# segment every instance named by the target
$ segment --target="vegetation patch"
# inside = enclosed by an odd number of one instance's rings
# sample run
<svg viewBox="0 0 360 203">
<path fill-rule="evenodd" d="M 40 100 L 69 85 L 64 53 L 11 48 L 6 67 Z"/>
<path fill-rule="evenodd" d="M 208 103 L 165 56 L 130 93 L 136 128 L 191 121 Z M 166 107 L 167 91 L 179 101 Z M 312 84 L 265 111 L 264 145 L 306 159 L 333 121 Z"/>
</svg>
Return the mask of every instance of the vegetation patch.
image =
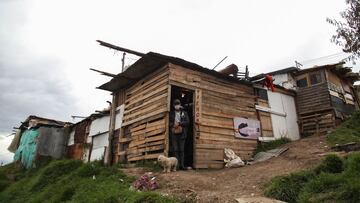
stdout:
<svg viewBox="0 0 360 203">
<path fill-rule="evenodd" d="M 360 153 L 354 153 L 342 159 L 334 155 L 327 156 L 323 162 L 317 167 L 311 170 L 298 172 L 285 176 L 274 177 L 270 182 L 266 184 L 264 194 L 269 197 L 292 203 L 293 202 L 315 203 L 320 202 L 342 202 L 351 203 L 360 202 Z"/>
<path fill-rule="evenodd" d="M 353 142 L 358 143 L 360 143 L 360 111 L 355 111 L 350 118 L 343 123 L 342 122 L 341 126 L 334 131 L 327 135 L 327 139 L 328 143 L 332 146 L 336 146 L 338 144 L 340 145 L 349 143 Z"/>
<path fill-rule="evenodd" d="M 19 174 L 15 180 L 10 180 L 7 176 L 11 172 L 4 167 L 0 167 L 0 202 L 92 202 L 161 202 L 179 202 L 179 200 L 170 197 L 166 197 L 154 192 L 144 192 L 130 191 L 129 187 L 136 178 L 127 176 L 116 167 L 105 167 L 100 162 L 88 163 L 85 164 L 79 161 L 69 160 L 57 160 L 49 163 L 38 169 L 33 169 L 29 171 L 21 170 L 15 173 Z M 11 168 L 13 174 L 16 171 L 13 165 Z"/>
</svg>

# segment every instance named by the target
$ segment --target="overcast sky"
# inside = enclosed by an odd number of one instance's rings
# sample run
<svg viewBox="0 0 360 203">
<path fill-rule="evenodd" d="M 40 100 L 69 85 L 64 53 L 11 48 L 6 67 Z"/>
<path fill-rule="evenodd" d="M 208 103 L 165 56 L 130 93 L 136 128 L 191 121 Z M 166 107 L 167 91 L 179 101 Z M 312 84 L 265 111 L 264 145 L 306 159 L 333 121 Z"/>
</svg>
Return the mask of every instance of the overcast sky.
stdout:
<svg viewBox="0 0 360 203">
<path fill-rule="evenodd" d="M 345 9 L 345 0 L 283 0 L 261 1 L 246 0 L 240 1 L 191 0 L 115 1 L 60 0 L 56 1 L 25 0 L 0 0 L 0 135 L 7 135 L 11 133 L 12 127 L 17 126 L 30 114 L 62 120 L 71 121 L 71 115 L 85 116 L 107 106 L 106 100 L 111 100 L 110 93 L 95 88 L 110 79 L 88 70 L 94 68 L 117 74 L 121 69 L 121 54 L 100 46 L 94 41 L 98 39 L 141 52 L 153 51 L 186 59 L 206 67 L 214 67 L 223 57 L 228 56 L 227 60 L 222 63 L 219 68 L 235 62 L 240 68 L 248 65 L 252 75 L 292 66 L 296 60 L 308 66 L 337 62 L 347 55 L 341 53 L 341 48 L 331 43 L 330 38 L 336 29 L 326 22 L 326 17 L 339 18 L 339 12 Z M 6 147 L 12 137 L 0 138 L 0 160 L 11 160 L 7 154 Z M 128 64 L 133 63 L 137 57 L 129 55 L 126 60 Z M 354 70 L 359 71 L 358 64 Z"/>
</svg>

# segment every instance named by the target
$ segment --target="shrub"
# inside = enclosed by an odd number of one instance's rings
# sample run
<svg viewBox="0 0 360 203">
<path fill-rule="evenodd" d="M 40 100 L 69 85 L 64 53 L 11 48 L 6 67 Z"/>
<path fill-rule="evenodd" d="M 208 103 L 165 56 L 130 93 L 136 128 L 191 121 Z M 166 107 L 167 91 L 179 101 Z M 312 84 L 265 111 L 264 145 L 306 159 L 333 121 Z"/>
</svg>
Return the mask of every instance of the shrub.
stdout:
<svg viewBox="0 0 360 203">
<path fill-rule="evenodd" d="M 327 173 L 341 173 L 343 170 L 343 160 L 339 157 L 334 154 L 332 154 L 327 156 L 326 156 L 325 160 L 315 169 L 315 172 L 318 174 L 322 172 Z"/>
<path fill-rule="evenodd" d="M 321 173 L 320 175 L 307 183 L 302 190 L 299 195 L 299 202 L 306 202 L 310 203 L 327 202 L 331 201 L 336 200 L 338 195 L 336 191 L 340 188 L 341 188 L 344 183 L 343 179 L 338 175 L 337 174 Z"/>
<path fill-rule="evenodd" d="M 293 173 L 289 175 L 285 176 L 279 176 L 272 179 L 270 183 L 266 185 L 265 194 L 266 196 L 278 199 L 289 203 L 296 202 L 296 200 L 301 190 L 305 184 L 315 177 L 314 173 L 310 171 L 302 171 L 304 172 Z"/>
</svg>

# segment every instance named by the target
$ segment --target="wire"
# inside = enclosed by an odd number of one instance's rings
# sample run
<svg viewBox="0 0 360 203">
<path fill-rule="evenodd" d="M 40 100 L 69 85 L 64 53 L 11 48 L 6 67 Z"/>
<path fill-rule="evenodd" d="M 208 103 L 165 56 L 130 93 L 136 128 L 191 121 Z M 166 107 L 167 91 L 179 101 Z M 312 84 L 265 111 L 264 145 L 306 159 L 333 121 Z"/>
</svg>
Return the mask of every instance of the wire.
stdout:
<svg viewBox="0 0 360 203">
<path fill-rule="evenodd" d="M 327 60 L 329 59 L 338 57 L 347 55 L 348 54 L 343 52 L 339 52 L 334 54 L 329 55 L 316 58 L 302 61 L 300 61 L 302 64 L 316 61 L 327 59 Z"/>
</svg>

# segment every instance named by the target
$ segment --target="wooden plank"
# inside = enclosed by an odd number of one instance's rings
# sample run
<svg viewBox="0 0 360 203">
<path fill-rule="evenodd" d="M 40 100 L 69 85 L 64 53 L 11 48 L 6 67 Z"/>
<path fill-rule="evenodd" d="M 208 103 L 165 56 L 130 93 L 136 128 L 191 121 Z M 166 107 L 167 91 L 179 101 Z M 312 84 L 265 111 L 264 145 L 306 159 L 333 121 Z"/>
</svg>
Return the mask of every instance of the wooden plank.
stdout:
<svg viewBox="0 0 360 203">
<path fill-rule="evenodd" d="M 254 107 L 241 107 L 237 106 L 221 105 L 205 103 L 203 101 L 202 105 L 203 109 L 207 111 L 217 112 L 227 114 L 243 115 L 244 116 L 250 115 L 254 117 L 256 116 L 256 113 L 255 104 Z M 232 112 L 234 113 L 231 113 Z"/>
<path fill-rule="evenodd" d="M 140 115 L 146 115 L 148 113 L 160 108 L 165 107 L 166 107 L 166 101 L 163 101 L 156 103 L 151 106 L 147 107 L 148 108 L 135 112 L 137 113 L 133 113 L 126 115 L 124 115 L 123 120 L 125 121 L 133 119 L 134 117 L 138 117 Z M 166 109 L 167 111 L 167 108 Z"/>
<path fill-rule="evenodd" d="M 165 75 L 167 75 L 170 73 L 168 68 L 166 64 L 165 66 L 147 76 L 133 85 L 129 88 L 126 90 L 127 94 L 136 94 L 137 92 L 142 90 L 144 86 L 148 85 L 149 84 L 157 81 L 157 80 Z"/>
<path fill-rule="evenodd" d="M 150 147 L 148 146 L 141 148 L 131 149 L 130 147 L 127 151 L 127 154 L 137 154 L 141 153 L 146 152 L 156 151 L 164 149 L 164 145 L 162 144 L 163 145 L 151 146 Z"/>
<path fill-rule="evenodd" d="M 237 138 L 233 135 L 235 134 L 229 135 L 222 135 L 210 133 L 206 133 L 202 132 L 200 134 L 200 138 L 201 140 L 205 140 L 220 141 L 227 141 L 225 142 L 235 143 L 243 145 L 252 145 L 256 144 L 256 140 L 250 139 Z"/>
<path fill-rule="evenodd" d="M 146 107 L 148 105 L 163 99 L 168 96 L 167 94 L 164 94 L 157 96 L 143 103 L 142 104 L 129 109 L 129 110 L 124 111 L 124 114 L 127 114 L 132 112 L 133 111 Z"/>
<path fill-rule="evenodd" d="M 157 153 L 155 154 L 149 154 L 136 157 L 130 158 L 129 160 L 130 162 L 134 161 L 143 160 L 152 159 L 156 159 L 159 155 L 163 155 L 163 153 Z"/>
<path fill-rule="evenodd" d="M 226 120 L 220 121 L 222 120 L 217 120 L 206 118 L 203 117 L 200 124 L 201 125 L 216 127 L 228 129 L 234 129 L 233 121 L 231 120 Z"/>
<path fill-rule="evenodd" d="M 166 106 L 165 108 L 162 108 L 146 115 L 144 115 L 130 121 L 125 122 L 121 125 L 124 126 L 126 126 L 141 120 L 143 120 L 150 117 L 154 116 L 158 114 L 163 113 L 167 111 L 167 110 Z"/>
<path fill-rule="evenodd" d="M 163 144 L 164 146 L 165 142 L 164 144 L 164 140 L 158 140 L 160 141 L 151 142 L 140 145 L 137 146 L 140 148 L 148 146 L 154 146 Z"/>
<path fill-rule="evenodd" d="M 166 91 L 168 87 L 169 86 L 164 86 L 160 88 L 159 88 L 156 90 L 142 96 L 142 97 L 132 100 L 127 100 L 125 104 L 125 110 L 127 110 L 131 107 L 130 106 L 147 98 L 149 98 L 154 96 L 160 93 L 164 93 L 168 92 Z"/>
<path fill-rule="evenodd" d="M 145 129 L 146 125 L 147 124 L 144 124 L 140 125 L 136 127 L 130 129 L 130 131 L 131 133 L 141 130 Z"/>
<path fill-rule="evenodd" d="M 127 97 L 128 99 L 128 101 L 138 99 L 136 98 L 142 97 L 146 94 L 155 90 L 161 87 L 162 86 L 166 86 L 168 83 L 168 77 L 169 76 L 165 75 L 161 78 L 158 78 L 160 79 L 153 82 L 154 83 L 144 86 L 142 86 L 140 90 L 136 93 L 132 93 Z"/>
<path fill-rule="evenodd" d="M 221 127 L 215 127 L 209 126 L 199 125 L 199 129 L 198 129 L 200 133 L 210 133 L 215 134 L 220 136 L 221 135 L 230 136 L 234 136 L 234 131 L 233 127 L 232 129 L 225 129 Z"/>
<path fill-rule="evenodd" d="M 129 125 L 130 126 L 126 126 L 131 129 L 140 125 L 150 123 L 148 122 L 152 122 L 160 119 L 164 119 L 164 118 L 166 114 L 166 112 L 158 114 L 157 114 L 153 116 L 151 116 L 148 118 L 141 120 Z"/>
<path fill-rule="evenodd" d="M 119 141 L 120 143 L 129 142 L 133 139 L 131 138 L 119 138 Z"/>
<path fill-rule="evenodd" d="M 161 134 L 165 132 L 165 126 L 162 126 L 164 127 L 156 130 L 155 130 L 147 132 L 146 132 L 145 136 L 148 137 L 150 137 L 156 135 Z"/>
</svg>

